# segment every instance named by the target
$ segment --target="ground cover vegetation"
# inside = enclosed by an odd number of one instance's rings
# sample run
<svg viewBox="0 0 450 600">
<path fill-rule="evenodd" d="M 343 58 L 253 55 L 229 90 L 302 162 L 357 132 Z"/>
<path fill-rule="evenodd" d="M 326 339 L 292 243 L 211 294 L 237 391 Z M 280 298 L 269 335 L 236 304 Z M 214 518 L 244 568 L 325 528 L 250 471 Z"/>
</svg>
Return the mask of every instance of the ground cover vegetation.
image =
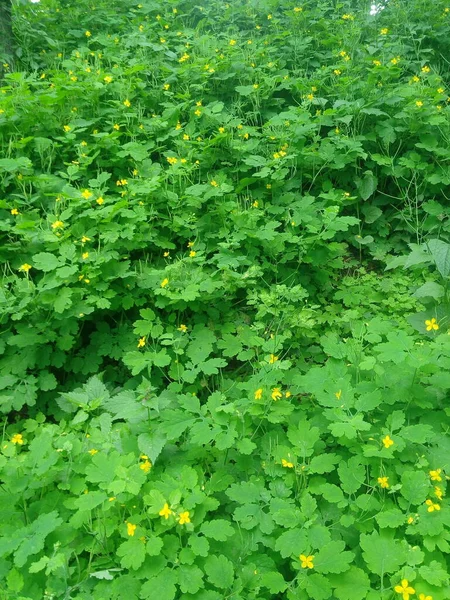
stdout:
<svg viewBox="0 0 450 600">
<path fill-rule="evenodd" d="M 79 600 L 307 600 L 443 600 L 449 597 L 450 510 L 446 496 L 450 457 L 449 215 L 450 153 L 450 5 L 444 1 L 394 0 L 374 15 L 365 2 L 304 1 L 95 1 L 42 0 L 40 4 L 18 4 L 13 13 L 16 47 L 11 61 L 4 58 L 0 97 L 0 206 L 2 263 L 0 361 L 2 436 L 0 451 L 0 596 L 2 600 L 74 599 Z"/>
</svg>

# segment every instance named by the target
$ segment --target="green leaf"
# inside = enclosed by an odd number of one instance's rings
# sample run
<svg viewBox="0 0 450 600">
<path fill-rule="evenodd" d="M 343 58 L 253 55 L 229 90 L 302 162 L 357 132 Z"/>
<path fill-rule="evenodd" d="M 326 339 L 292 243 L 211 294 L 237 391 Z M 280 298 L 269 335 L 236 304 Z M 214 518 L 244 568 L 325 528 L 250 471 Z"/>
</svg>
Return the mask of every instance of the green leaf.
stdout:
<svg viewBox="0 0 450 600">
<path fill-rule="evenodd" d="M 349 569 L 349 563 L 354 559 L 354 554 L 349 551 L 344 551 L 345 546 L 345 542 L 341 541 L 331 541 L 321 548 L 314 560 L 314 568 L 319 573 L 343 573 Z"/>
<path fill-rule="evenodd" d="M 35 254 L 32 258 L 32 266 L 39 270 L 46 272 L 54 271 L 58 267 L 60 266 L 60 262 L 56 256 L 50 253 L 46 252 Z"/>
<path fill-rule="evenodd" d="M 415 505 L 422 504 L 428 496 L 430 484 L 428 475 L 421 471 L 405 471 L 402 473 L 401 480 L 402 485 L 401 490 L 402 496 L 408 500 L 411 504 Z"/>
<path fill-rule="evenodd" d="M 99 491 L 93 491 L 86 494 L 82 494 L 79 498 L 74 501 L 74 506 L 79 510 L 91 510 L 99 505 L 106 500 L 108 497 L 105 492 Z"/>
<path fill-rule="evenodd" d="M 203 587 L 203 573 L 200 568 L 195 565 L 181 565 L 177 571 L 178 575 L 178 583 L 180 587 L 181 592 L 195 594 L 199 589 Z"/>
<path fill-rule="evenodd" d="M 232 562 L 222 554 L 217 555 L 211 555 L 206 559 L 204 568 L 210 582 L 217 587 L 221 589 L 229 588 L 232 584 L 234 579 L 234 570 Z"/>
<path fill-rule="evenodd" d="M 310 473 L 319 473 L 321 474 L 330 472 L 334 470 L 336 465 L 341 459 L 341 457 L 333 453 L 328 453 L 313 457 L 309 465 L 309 469 Z"/>
<path fill-rule="evenodd" d="M 303 553 L 308 544 L 307 531 L 304 529 L 295 528 L 281 534 L 276 541 L 275 546 L 275 550 L 280 553 L 283 558 L 290 557 L 294 555 L 298 558 L 299 555 Z"/>
<path fill-rule="evenodd" d="M 360 546 L 363 551 L 363 557 L 370 571 L 375 574 L 382 576 L 387 573 L 394 573 L 407 561 L 407 553 L 403 544 L 389 536 L 374 531 L 372 534 L 361 534 L 360 539 Z"/>
<path fill-rule="evenodd" d="M 143 454 L 148 455 L 151 462 L 154 463 L 157 458 L 161 453 L 167 441 L 166 436 L 162 433 L 156 431 L 151 433 L 143 433 L 138 436 L 138 445 L 139 449 Z"/>
<path fill-rule="evenodd" d="M 443 565 L 437 561 L 432 560 L 429 565 L 424 565 L 419 568 L 419 573 L 421 577 L 431 585 L 440 586 L 444 583 L 448 584 L 449 575 Z"/>
<path fill-rule="evenodd" d="M 361 463 L 359 457 L 352 457 L 346 462 L 342 462 L 338 468 L 338 472 L 341 482 L 341 488 L 348 494 L 353 494 L 364 484 L 366 477 L 366 472 L 365 468 Z"/>
<path fill-rule="evenodd" d="M 191 535 L 189 539 L 189 545 L 194 553 L 198 556 L 206 557 L 208 554 L 210 546 L 208 541 L 206 537 L 202 537 L 194 535 Z M 225 541 L 227 536 L 225 536 L 224 539 L 218 541 Z"/>
<path fill-rule="evenodd" d="M 399 527 L 405 523 L 405 516 L 400 510 L 396 508 L 392 508 L 392 509 L 384 511 L 376 515 L 376 519 L 378 523 L 380 528 L 395 528 Z"/>
<path fill-rule="evenodd" d="M 23 567 L 27 561 L 28 557 L 39 552 L 43 549 L 46 537 L 58 527 L 63 521 L 55 510 L 49 513 L 40 515 L 28 526 L 17 531 L 15 535 L 19 538 L 23 539 L 15 553 L 14 562 L 16 566 Z"/>
<path fill-rule="evenodd" d="M 370 581 L 368 575 L 361 569 L 355 566 L 351 566 L 348 571 L 337 576 L 332 575 L 328 578 L 334 590 L 334 594 L 338 600 L 363 600 L 370 589 Z"/>
<path fill-rule="evenodd" d="M 154 577 L 150 577 L 143 585 L 140 593 L 140 597 L 145 600 L 174 600 L 177 590 L 175 585 L 177 582 L 177 576 L 175 572 L 165 568 L 164 572 Z"/>
<path fill-rule="evenodd" d="M 438 239 L 432 239 L 427 242 L 428 247 L 434 259 L 437 268 L 443 277 L 448 277 L 450 274 L 450 244 Z"/>
<path fill-rule="evenodd" d="M 322 575 L 318 573 L 313 573 L 308 576 L 304 582 L 305 588 L 310 598 L 314 600 L 327 600 L 331 596 L 332 590 L 331 586 L 328 579 Z"/>
<path fill-rule="evenodd" d="M 233 536 L 235 532 L 233 527 L 230 522 L 223 519 L 217 519 L 213 521 L 209 521 L 202 523 L 200 530 L 207 538 L 211 538 L 217 541 L 226 541 L 227 538 Z"/>
<path fill-rule="evenodd" d="M 366 171 L 363 179 L 356 178 L 356 184 L 361 196 L 363 200 L 366 200 L 376 191 L 378 182 L 377 176 L 376 178 L 371 171 Z"/>
<path fill-rule="evenodd" d="M 120 563 L 123 568 L 136 570 L 143 564 L 146 554 L 146 550 L 145 543 L 141 540 L 132 536 L 131 538 L 120 545 L 117 549 L 117 555 L 121 558 Z"/>
<path fill-rule="evenodd" d="M 260 584 L 268 589 L 271 594 L 277 594 L 285 591 L 288 584 L 287 583 L 279 572 L 272 571 L 263 573 L 260 579 Z"/>
</svg>

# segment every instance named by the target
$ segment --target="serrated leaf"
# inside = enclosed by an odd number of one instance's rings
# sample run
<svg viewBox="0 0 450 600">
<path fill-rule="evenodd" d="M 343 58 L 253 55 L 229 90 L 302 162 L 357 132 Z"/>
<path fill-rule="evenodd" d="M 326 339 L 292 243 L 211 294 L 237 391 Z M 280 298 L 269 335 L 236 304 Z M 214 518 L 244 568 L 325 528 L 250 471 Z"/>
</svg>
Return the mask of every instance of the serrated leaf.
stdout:
<svg viewBox="0 0 450 600">
<path fill-rule="evenodd" d="M 195 594 L 199 589 L 203 587 L 203 573 L 200 568 L 195 565 L 180 565 L 178 572 L 178 584 L 180 588 L 181 592 L 185 593 Z"/>
<path fill-rule="evenodd" d="M 146 554 L 146 550 L 145 543 L 138 538 L 132 537 L 120 545 L 117 549 L 116 553 L 121 559 L 120 563 L 123 568 L 136 570 L 143 564 Z"/>
<path fill-rule="evenodd" d="M 448 277 L 450 274 L 450 244 L 438 239 L 433 239 L 428 241 L 427 245 L 434 259 L 437 268 L 443 277 Z"/>
<path fill-rule="evenodd" d="M 345 542 L 341 541 L 331 541 L 321 548 L 314 560 L 314 568 L 319 573 L 342 573 L 348 570 L 350 562 L 354 559 L 354 553 L 349 551 L 345 551 Z"/>
<path fill-rule="evenodd" d="M 285 591 L 288 584 L 287 583 L 279 572 L 272 571 L 263 573 L 260 579 L 260 584 L 268 589 L 271 594 L 277 594 Z"/>
<path fill-rule="evenodd" d="M 374 531 L 372 534 L 361 534 L 360 539 L 360 545 L 363 551 L 363 557 L 370 571 L 375 574 L 381 576 L 387 573 L 394 573 L 407 561 L 407 553 L 403 544 L 396 540 Z"/>
<path fill-rule="evenodd" d="M 211 538 L 218 541 L 226 541 L 227 538 L 233 536 L 235 531 L 230 522 L 223 519 L 217 519 L 213 521 L 204 522 L 201 526 L 200 530 L 207 538 Z"/>
<path fill-rule="evenodd" d="M 164 572 L 154 577 L 150 577 L 143 585 L 141 589 L 140 596 L 143 600 L 174 600 L 177 590 L 175 585 L 177 582 L 177 577 L 175 572 L 165 568 Z"/>
<path fill-rule="evenodd" d="M 329 580 L 334 590 L 334 594 L 338 600 L 363 600 L 370 589 L 370 580 L 367 574 L 361 569 L 355 566 L 351 566 L 348 571 L 337 576 L 332 574 L 329 578 Z"/>
<path fill-rule="evenodd" d="M 209 581 L 218 588 L 223 589 L 229 588 L 232 584 L 234 579 L 234 570 L 232 562 L 222 554 L 216 555 L 218 556 L 211 555 L 206 559 L 204 568 Z"/>
<path fill-rule="evenodd" d="M 46 252 L 35 254 L 32 258 L 32 265 L 37 269 L 42 271 L 47 272 L 53 271 L 60 266 L 60 262 L 56 256 L 50 253 Z"/>
</svg>

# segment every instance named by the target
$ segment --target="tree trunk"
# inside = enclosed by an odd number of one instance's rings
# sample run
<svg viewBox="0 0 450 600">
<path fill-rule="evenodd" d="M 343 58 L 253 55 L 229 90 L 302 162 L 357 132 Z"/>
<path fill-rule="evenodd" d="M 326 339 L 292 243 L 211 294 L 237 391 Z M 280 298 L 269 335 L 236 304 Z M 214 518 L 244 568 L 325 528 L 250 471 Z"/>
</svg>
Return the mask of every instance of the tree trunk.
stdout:
<svg viewBox="0 0 450 600">
<path fill-rule="evenodd" d="M 0 0 L 0 76 L 3 76 L 3 73 L 12 68 L 13 54 L 13 50 L 14 46 L 13 41 L 12 23 L 11 14 L 12 10 L 11 5 L 11 0 Z M 3 66 L 3 64 L 9 64 L 9 69 Z"/>
</svg>

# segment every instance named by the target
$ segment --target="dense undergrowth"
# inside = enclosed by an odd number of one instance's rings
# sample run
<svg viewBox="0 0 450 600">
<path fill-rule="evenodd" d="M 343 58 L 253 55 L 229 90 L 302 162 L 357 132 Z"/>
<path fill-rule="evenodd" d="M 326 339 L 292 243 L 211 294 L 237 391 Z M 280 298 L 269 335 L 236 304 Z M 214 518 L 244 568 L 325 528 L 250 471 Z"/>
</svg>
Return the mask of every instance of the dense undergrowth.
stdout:
<svg viewBox="0 0 450 600">
<path fill-rule="evenodd" d="M 449 77 L 450 3 L 398 0 L 372 16 L 365 2 L 204 2 L 43 2 L 15 8 L 18 53 L 0 88 L 1 263 L 0 397 L 3 420 L 0 459 L 0 600 L 74 599 L 79 600 L 308 600 L 444 600 L 449 597 L 450 512 L 446 495 L 450 458 L 449 200 L 450 116 Z"/>
</svg>

